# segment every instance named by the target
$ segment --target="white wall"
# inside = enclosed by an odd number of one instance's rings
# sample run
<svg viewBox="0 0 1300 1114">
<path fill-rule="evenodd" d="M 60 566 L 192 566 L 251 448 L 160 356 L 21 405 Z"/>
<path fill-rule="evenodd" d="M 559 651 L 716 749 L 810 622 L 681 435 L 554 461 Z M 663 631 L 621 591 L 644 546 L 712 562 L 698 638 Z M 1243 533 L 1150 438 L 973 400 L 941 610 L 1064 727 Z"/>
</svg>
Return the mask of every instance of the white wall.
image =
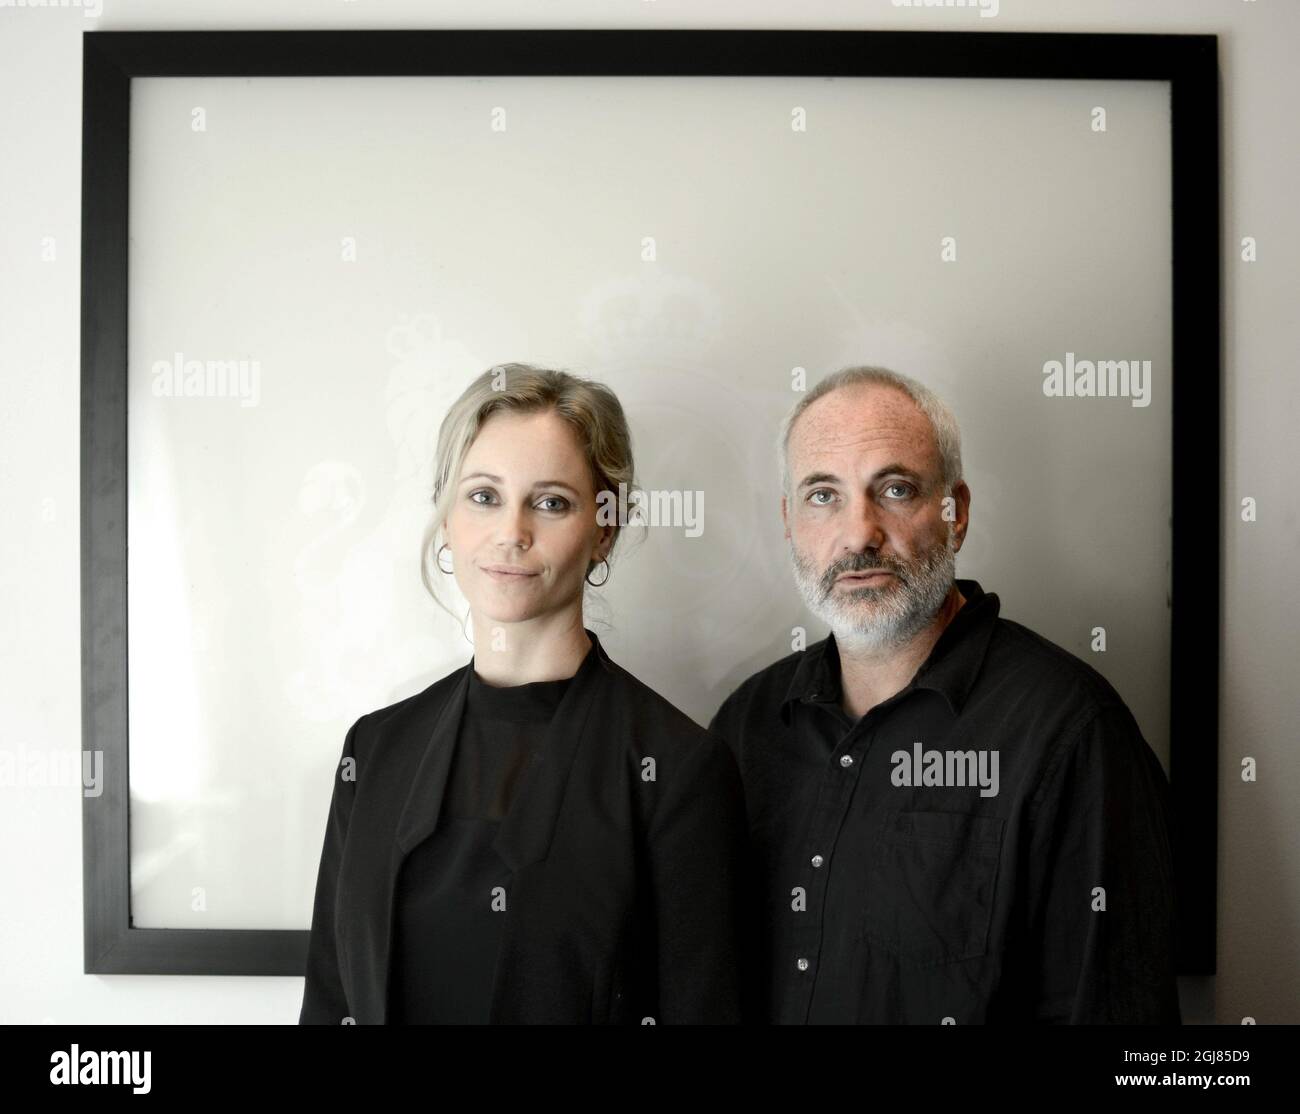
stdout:
<svg viewBox="0 0 1300 1114">
<path fill-rule="evenodd" d="M 1295 469 L 1296 390 L 1286 359 L 1294 350 L 1295 218 L 1283 215 L 1297 184 L 1296 133 L 1289 108 L 1300 91 L 1288 59 L 1300 33 L 1300 6 L 1280 0 L 1122 3 L 1004 2 L 994 20 L 963 11 L 909 12 L 884 1 L 819 5 L 816 24 L 802 5 L 697 3 L 447 3 L 432 23 L 422 5 L 339 5 L 326 23 L 315 5 L 111 3 L 97 20 L 69 10 L 0 10 L 0 213 L 5 265 L 0 275 L 0 374 L 6 389 L 0 409 L 0 547 L 0 609 L 8 636 L 0 646 L 0 707 L 10 732 L 4 746 L 75 754 L 80 750 L 78 254 L 81 32 L 85 30 L 359 27 L 737 27 L 1219 33 L 1224 87 L 1225 475 L 1207 461 L 1204 483 L 1223 483 L 1224 603 L 1223 644 L 1219 977 L 1184 985 L 1187 1020 L 1299 1022 L 1300 828 L 1287 791 L 1300 785 L 1300 761 L 1291 742 L 1298 619 L 1292 593 L 1279 600 L 1289 539 L 1295 549 L 1297 520 L 1287 481 Z M 80 797 L 64 789 L 0 789 L 0 845 L 7 849 L 0 878 L 6 913 L 0 924 L 0 1022 L 279 1021 L 295 1020 L 302 979 L 103 977 L 82 975 Z M 995 535 L 977 569 L 959 562 L 959 575 L 976 577 L 1004 598 L 1004 611 L 1068 646 L 1005 568 Z M 967 444 L 968 470 L 997 478 L 996 445 Z M 707 684 L 674 694 L 689 712 L 704 719 L 714 694 Z M 485 364 L 509 358 L 573 358 L 549 337 L 545 351 L 486 352 Z M 667 693 L 674 681 L 625 656 L 614 655 Z M 878 349 L 846 357 L 922 373 Z M 1258 239 L 1260 262 L 1242 265 L 1235 244 L 1246 234 Z M 1243 525 L 1234 510 L 1244 495 L 1258 500 L 1259 521 Z M 1259 782 L 1243 784 L 1238 773 L 1244 755 L 1258 760 Z M 39 259 L 46 236 L 58 246 L 54 263 Z M 975 481 L 973 538 L 979 534 L 980 487 Z M 1002 520 L 990 513 L 981 525 L 1001 537 Z M 759 408 L 766 419 L 780 411 L 765 399 Z M 621 394 L 636 388 L 610 378 Z M 882 349 L 899 339 L 879 334 Z M 595 353 L 589 371 L 603 371 Z"/>
</svg>

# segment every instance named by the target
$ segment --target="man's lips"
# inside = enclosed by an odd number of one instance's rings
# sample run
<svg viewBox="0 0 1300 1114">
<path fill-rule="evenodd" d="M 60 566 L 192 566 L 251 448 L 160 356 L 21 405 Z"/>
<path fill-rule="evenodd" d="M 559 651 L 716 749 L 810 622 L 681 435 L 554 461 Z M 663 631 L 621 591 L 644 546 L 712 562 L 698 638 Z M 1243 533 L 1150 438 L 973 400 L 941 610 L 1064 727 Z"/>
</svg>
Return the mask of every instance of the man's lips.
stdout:
<svg viewBox="0 0 1300 1114">
<path fill-rule="evenodd" d="M 838 577 L 836 583 L 862 584 L 874 582 L 878 579 L 895 576 L 892 572 L 885 570 L 868 570 L 859 572 L 847 573 Z"/>
</svg>

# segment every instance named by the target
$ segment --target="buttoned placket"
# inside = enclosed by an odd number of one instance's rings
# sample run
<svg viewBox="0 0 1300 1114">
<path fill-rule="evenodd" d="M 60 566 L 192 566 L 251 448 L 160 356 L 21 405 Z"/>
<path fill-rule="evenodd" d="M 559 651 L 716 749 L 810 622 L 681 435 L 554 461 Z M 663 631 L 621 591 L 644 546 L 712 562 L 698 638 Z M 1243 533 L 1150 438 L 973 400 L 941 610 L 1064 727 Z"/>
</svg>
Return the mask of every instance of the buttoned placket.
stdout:
<svg viewBox="0 0 1300 1114">
<path fill-rule="evenodd" d="M 825 896 L 836 844 L 857 784 L 863 760 L 875 734 L 876 708 L 851 725 L 830 756 L 813 811 L 803 858 L 806 901 L 805 912 L 792 914 L 798 919 L 791 937 L 794 946 L 789 961 L 794 965 L 802 994 L 798 1001 L 800 1022 L 806 1024 L 811 1008 L 817 975 L 824 924 Z"/>
</svg>

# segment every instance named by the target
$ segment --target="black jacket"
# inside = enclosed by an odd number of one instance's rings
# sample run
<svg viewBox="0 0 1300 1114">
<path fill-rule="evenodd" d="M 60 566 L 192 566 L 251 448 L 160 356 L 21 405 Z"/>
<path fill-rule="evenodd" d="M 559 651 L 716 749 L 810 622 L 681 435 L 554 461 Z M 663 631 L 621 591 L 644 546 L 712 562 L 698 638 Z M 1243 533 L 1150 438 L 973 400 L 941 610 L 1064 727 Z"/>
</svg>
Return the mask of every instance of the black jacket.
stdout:
<svg viewBox="0 0 1300 1114">
<path fill-rule="evenodd" d="M 608 658 L 591 630 L 592 647 L 565 693 L 545 740 L 540 741 L 494 844 L 512 873 L 491 1010 L 492 1023 L 735 1023 L 741 1020 L 739 946 L 747 877 L 745 812 L 739 776 L 728 747 Z M 434 830 L 465 700 L 471 662 L 411 698 L 361 717 L 347 733 L 332 797 L 316 888 L 300 1023 L 386 1023 L 394 890 L 402 859 Z"/>
</svg>

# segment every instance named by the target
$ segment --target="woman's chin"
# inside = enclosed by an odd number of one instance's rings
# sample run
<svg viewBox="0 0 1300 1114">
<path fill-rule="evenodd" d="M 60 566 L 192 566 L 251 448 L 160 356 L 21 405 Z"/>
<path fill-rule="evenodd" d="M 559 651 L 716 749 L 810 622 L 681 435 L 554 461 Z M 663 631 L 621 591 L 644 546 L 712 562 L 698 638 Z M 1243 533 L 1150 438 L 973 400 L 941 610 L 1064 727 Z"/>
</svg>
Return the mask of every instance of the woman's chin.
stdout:
<svg viewBox="0 0 1300 1114">
<path fill-rule="evenodd" d="M 529 620 L 542 613 L 543 608 L 534 603 L 488 600 L 473 609 L 473 613 L 481 620 L 489 624 L 498 623 L 517 623 Z"/>
</svg>

